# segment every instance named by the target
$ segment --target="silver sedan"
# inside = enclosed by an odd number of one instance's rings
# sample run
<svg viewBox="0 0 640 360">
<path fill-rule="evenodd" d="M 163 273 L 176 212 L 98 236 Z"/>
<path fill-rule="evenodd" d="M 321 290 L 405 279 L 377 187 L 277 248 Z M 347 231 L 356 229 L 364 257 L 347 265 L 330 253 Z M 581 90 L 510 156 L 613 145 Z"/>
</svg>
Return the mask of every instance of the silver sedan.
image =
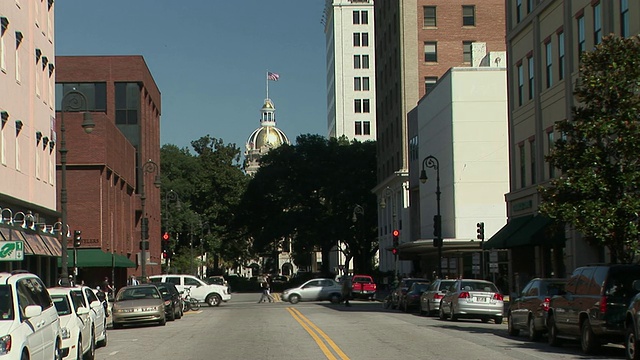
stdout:
<svg viewBox="0 0 640 360">
<path fill-rule="evenodd" d="M 113 329 L 121 328 L 124 324 L 147 323 L 157 323 L 162 326 L 166 324 L 164 305 L 164 301 L 156 285 L 142 285 L 128 286 L 120 289 L 113 304 L 112 313 Z"/>
<path fill-rule="evenodd" d="M 420 298 L 420 315 L 425 314 L 428 316 L 437 314 L 439 311 L 440 303 L 445 294 L 447 289 L 455 282 L 455 280 L 449 279 L 437 279 L 432 283 L 430 287 L 427 291 L 423 292 Z"/>
<path fill-rule="evenodd" d="M 298 287 L 285 290 L 281 295 L 281 299 L 295 304 L 301 301 L 321 301 L 328 300 L 334 303 L 339 303 L 342 299 L 341 289 L 342 289 L 341 285 L 331 279 L 323 278 L 319 278 L 317 279 L 313 279 L 306 282 Z"/>
<path fill-rule="evenodd" d="M 471 318 L 480 319 L 484 322 L 488 322 L 492 318 L 496 324 L 501 324 L 503 319 L 504 307 L 503 296 L 492 282 L 472 279 L 460 279 L 450 286 L 442 300 L 440 305 L 439 314 L 441 320 L 445 320 L 448 316 L 453 322 L 459 318 Z"/>
</svg>

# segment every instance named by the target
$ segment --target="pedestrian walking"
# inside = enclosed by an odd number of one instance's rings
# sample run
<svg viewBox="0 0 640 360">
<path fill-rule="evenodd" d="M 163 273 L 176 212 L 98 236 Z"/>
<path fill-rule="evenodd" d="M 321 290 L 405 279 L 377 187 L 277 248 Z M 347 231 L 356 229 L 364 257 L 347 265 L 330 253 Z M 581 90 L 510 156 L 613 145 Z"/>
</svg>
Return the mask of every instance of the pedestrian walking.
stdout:
<svg viewBox="0 0 640 360">
<path fill-rule="evenodd" d="M 352 280 L 350 276 L 346 275 L 344 277 L 343 275 L 342 288 L 342 296 L 345 306 L 349 307 L 350 305 L 349 301 L 352 295 Z"/>
<path fill-rule="evenodd" d="M 268 300 L 269 303 L 274 302 L 274 298 L 273 297 L 270 293 L 270 285 L 268 279 L 269 278 L 265 278 L 261 284 L 262 290 L 262 294 L 258 302 L 259 303 L 265 302 Z"/>
<path fill-rule="evenodd" d="M 135 276 L 136 275 L 131 275 L 131 276 L 128 282 L 128 285 L 131 286 L 139 285 L 139 282 Z"/>
<path fill-rule="evenodd" d="M 113 291 L 114 293 L 114 289 L 112 285 L 111 285 L 108 277 L 105 277 L 103 283 L 103 290 L 107 295 L 108 297 L 112 297 L 114 296 Z"/>
</svg>

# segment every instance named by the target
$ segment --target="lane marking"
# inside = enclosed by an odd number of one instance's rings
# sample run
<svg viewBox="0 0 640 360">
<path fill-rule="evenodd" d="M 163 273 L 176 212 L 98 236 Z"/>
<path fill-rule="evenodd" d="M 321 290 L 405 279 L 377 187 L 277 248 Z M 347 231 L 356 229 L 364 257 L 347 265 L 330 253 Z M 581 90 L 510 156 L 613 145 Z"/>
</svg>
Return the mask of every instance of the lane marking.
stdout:
<svg viewBox="0 0 640 360">
<path fill-rule="evenodd" d="M 335 343 L 331 338 L 312 322 L 307 318 L 298 310 L 292 307 L 288 307 L 287 309 L 290 313 L 305 329 L 314 339 L 318 345 L 329 359 L 337 359 L 329 350 L 323 341 L 316 334 L 316 333 L 320 335 L 339 357 L 343 360 L 351 360 Z M 310 329 L 311 328 L 316 331 L 314 332 Z"/>
</svg>

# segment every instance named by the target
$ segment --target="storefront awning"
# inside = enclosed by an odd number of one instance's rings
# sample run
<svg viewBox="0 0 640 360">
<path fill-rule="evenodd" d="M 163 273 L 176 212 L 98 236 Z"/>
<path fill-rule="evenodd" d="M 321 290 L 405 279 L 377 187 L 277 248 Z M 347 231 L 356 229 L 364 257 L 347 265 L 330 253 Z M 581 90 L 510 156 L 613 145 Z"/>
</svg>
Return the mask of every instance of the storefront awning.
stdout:
<svg viewBox="0 0 640 360">
<path fill-rule="evenodd" d="M 562 234 L 551 232 L 552 219 L 541 215 L 534 216 L 529 214 L 528 216 L 517 218 L 511 221 L 485 243 L 483 249 L 507 249 L 526 246 L 535 246 L 561 244 L 565 241 Z"/>
<path fill-rule="evenodd" d="M 135 263 L 122 255 L 109 253 L 105 252 L 100 249 L 78 249 L 78 258 L 77 265 L 79 268 L 88 267 L 109 267 L 132 268 L 136 267 Z M 74 250 L 69 248 L 67 258 L 69 267 L 74 266 Z M 61 261 L 59 258 L 58 262 L 58 266 L 61 266 Z"/>
<path fill-rule="evenodd" d="M 507 241 L 520 229 L 530 221 L 533 217 L 533 215 L 528 215 L 521 217 L 515 218 L 511 220 L 502 228 L 495 234 L 484 243 L 483 249 L 504 249 L 509 248 L 507 245 Z"/>
<path fill-rule="evenodd" d="M 62 247 L 60 242 L 57 237 L 50 235 L 43 235 L 41 234 L 39 235 L 46 244 L 54 256 L 59 257 L 61 256 L 62 252 Z"/>
<path fill-rule="evenodd" d="M 5 227 L 0 227 L 0 240 L 7 241 L 23 241 L 25 244 L 24 249 L 26 255 L 55 256 L 55 254 L 48 246 L 39 234 L 17 229 L 12 229 Z"/>
</svg>

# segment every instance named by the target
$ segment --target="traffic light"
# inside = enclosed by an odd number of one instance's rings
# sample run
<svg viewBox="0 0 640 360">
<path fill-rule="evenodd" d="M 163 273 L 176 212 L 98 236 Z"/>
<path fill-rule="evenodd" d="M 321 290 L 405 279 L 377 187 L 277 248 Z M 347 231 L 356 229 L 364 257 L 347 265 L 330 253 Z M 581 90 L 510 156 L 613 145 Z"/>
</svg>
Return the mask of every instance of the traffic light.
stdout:
<svg viewBox="0 0 640 360">
<path fill-rule="evenodd" d="M 163 251 L 162 254 L 162 259 L 168 259 L 168 255 L 167 251 Z"/>
<path fill-rule="evenodd" d="M 484 232 L 484 222 L 478 222 L 477 225 L 477 239 L 480 240 L 484 240 L 485 237 Z"/>
<path fill-rule="evenodd" d="M 170 238 L 170 236 L 168 232 L 164 232 L 162 236 L 162 240 L 166 242 L 168 242 Z"/>
<path fill-rule="evenodd" d="M 395 248 L 399 246 L 399 239 L 400 231 L 396 229 L 395 228 L 392 232 L 393 240 L 393 247 Z"/>
<path fill-rule="evenodd" d="M 74 242 L 73 244 L 74 248 L 77 248 L 81 246 L 81 231 L 79 230 L 75 230 L 74 233 Z"/>
<path fill-rule="evenodd" d="M 393 249 L 392 247 L 392 253 L 393 255 L 397 255 L 398 251 L 398 249 L 394 247 Z"/>
<path fill-rule="evenodd" d="M 439 215 L 434 215 L 433 220 L 433 230 L 434 228 L 433 234 L 435 238 L 442 238 L 441 221 L 441 216 Z"/>
</svg>

